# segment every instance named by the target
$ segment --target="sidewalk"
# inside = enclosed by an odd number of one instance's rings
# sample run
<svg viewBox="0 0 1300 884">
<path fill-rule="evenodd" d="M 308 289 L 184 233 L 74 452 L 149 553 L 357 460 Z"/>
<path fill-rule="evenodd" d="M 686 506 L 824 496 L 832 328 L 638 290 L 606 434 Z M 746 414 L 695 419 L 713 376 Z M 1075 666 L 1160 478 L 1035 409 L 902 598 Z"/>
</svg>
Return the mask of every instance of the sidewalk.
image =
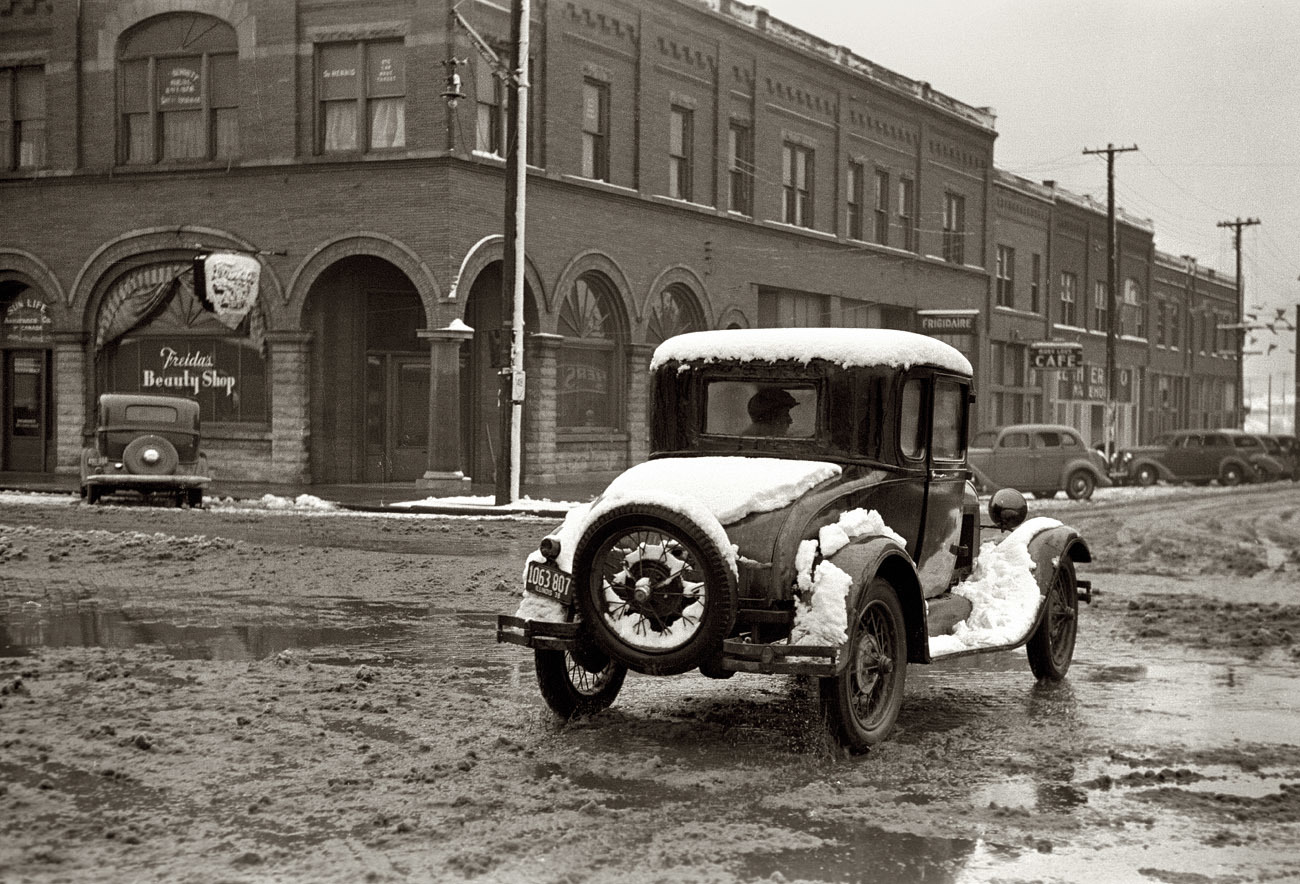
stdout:
<svg viewBox="0 0 1300 884">
<path fill-rule="evenodd" d="M 457 515 L 537 515 L 563 517 L 573 504 L 591 501 L 606 485 L 606 481 L 522 487 L 520 499 L 511 504 L 496 507 L 494 486 L 464 483 L 450 496 L 446 490 L 419 488 L 412 482 L 367 484 L 295 485 L 265 482 L 234 482 L 214 480 L 206 491 L 206 496 L 256 501 L 267 495 L 292 499 L 305 494 L 357 511 Z M 19 491 L 78 495 L 78 475 L 43 473 L 0 472 L 0 491 Z"/>
</svg>

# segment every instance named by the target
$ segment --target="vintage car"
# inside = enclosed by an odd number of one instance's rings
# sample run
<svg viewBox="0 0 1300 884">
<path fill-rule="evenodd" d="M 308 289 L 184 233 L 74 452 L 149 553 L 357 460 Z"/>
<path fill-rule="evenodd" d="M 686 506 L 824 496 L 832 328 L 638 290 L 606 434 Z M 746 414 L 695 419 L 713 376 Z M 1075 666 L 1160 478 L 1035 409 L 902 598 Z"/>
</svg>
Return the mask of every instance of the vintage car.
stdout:
<svg viewBox="0 0 1300 884">
<path fill-rule="evenodd" d="M 120 491 L 136 492 L 150 499 L 165 499 L 178 505 L 201 506 L 205 487 L 211 482 L 206 458 L 200 451 L 199 403 L 182 397 L 128 393 L 105 393 L 98 398 L 95 446 L 83 448 L 80 473 L 80 493 L 86 503 L 95 504 L 101 497 Z"/>
<path fill-rule="evenodd" d="M 960 352 L 935 339 L 902 331 L 847 329 L 763 329 L 688 333 L 663 342 L 652 357 L 651 458 L 622 473 L 593 502 L 575 507 L 524 564 L 522 600 L 514 614 L 498 617 L 498 640 L 532 647 L 540 692 L 552 710 L 565 717 L 596 712 L 612 704 L 629 671 L 662 677 L 698 669 L 705 677 L 724 678 L 736 672 L 804 674 L 820 678 L 820 701 L 832 732 L 845 745 L 860 752 L 886 738 L 899 714 L 908 664 L 1027 644 L 1029 666 L 1038 679 L 1060 680 L 1073 659 L 1079 600 L 1090 600 L 1090 583 L 1077 577 L 1075 563 L 1091 561 L 1088 546 L 1076 531 L 1051 518 L 1025 519 L 1024 496 L 1006 488 L 990 500 L 990 517 L 1007 533 L 991 539 L 982 531 L 978 500 L 965 455 L 972 366 Z"/>
<path fill-rule="evenodd" d="M 1063 488 L 1071 500 L 1089 500 L 1096 487 L 1107 487 L 1112 484 L 1104 455 L 1086 446 L 1077 431 L 1069 426 L 1050 424 L 1018 424 L 979 432 L 971 440 L 968 452 L 968 463 L 979 489 L 990 493 L 1004 487 L 1014 487 L 1040 498 L 1050 498 Z"/>
<path fill-rule="evenodd" d="M 1266 443 L 1271 439 L 1276 443 L 1279 458 L 1288 469 L 1287 477 L 1294 481 L 1300 480 L 1300 439 L 1291 434 L 1267 434 L 1264 436 Z"/>
<path fill-rule="evenodd" d="M 1185 430 L 1163 434 L 1148 445 L 1129 447 L 1117 452 L 1112 477 L 1117 483 L 1150 486 L 1161 480 L 1173 483 L 1184 482 L 1206 484 L 1214 480 L 1227 487 L 1257 480 L 1258 475 L 1247 454 L 1237 448 L 1228 432 L 1220 430 Z"/>
<path fill-rule="evenodd" d="M 1276 481 L 1291 477 L 1291 464 L 1277 439 L 1268 435 L 1234 430 L 1226 430 L 1234 444 L 1247 458 L 1255 470 L 1259 481 Z"/>
</svg>

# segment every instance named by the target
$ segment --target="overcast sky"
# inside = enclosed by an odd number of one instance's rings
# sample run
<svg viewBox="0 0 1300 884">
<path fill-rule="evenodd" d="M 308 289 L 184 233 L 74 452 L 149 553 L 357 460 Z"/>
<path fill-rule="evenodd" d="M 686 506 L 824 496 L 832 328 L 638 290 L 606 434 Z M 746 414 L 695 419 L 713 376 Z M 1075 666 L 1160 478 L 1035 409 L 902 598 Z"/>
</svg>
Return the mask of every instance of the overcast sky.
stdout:
<svg viewBox="0 0 1300 884">
<path fill-rule="evenodd" d="M 1257 218 L 1262 223 L 1243 229 L 1243 276 L 1247 311 L 1260 304 L 1271 319 L 1281 307 L 1294 325 L 1300 286 L 1300 1 L 1282 0 L 756 0 L 774 16 L 971 105 L 992 107 L 997 116 L 996 166 L 1033 180 L 1053 179 L 1067 189 L 1106 201 L 1105 156 L 1084 156 L 1082 150 L 1137 145 L 1139 151 L 1116 155 L 1116 190 L 1119 206 L 1154 223 L 1157 249 L 1176 255 L 1188 254 L 1231 277 L 1236 273 L 1232 231 L 1218 222 Z M 1247 352 L 1277 345 L 1271 356 L 1246 356 L 1247 391 L 1263 398 L 1271 372 L 1276 411 L 1285 372 L 1289 400 L 1295 384 L 1295 331 L 1260 332 Z"/>
</svg>

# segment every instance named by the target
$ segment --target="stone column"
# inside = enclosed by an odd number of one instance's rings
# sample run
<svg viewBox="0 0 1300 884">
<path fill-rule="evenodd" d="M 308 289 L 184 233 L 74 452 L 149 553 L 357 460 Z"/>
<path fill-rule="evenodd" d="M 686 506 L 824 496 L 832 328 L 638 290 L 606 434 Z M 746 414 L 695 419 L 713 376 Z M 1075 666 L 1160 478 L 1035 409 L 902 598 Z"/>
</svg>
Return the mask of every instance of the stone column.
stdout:
<svg viewBox="0 0 1300 884">
<path fill-rule="evenodd" d="M 629 344 L 629 378 L 626 421 L 628 436 L 627 467 L 632 466 L 646 460 L 649 454 L 649 365 L 655 349 L 654 345 L 643 343 Z"/>
<path fill-rule="evenodd" d="M 557 425 L 558 416 L 556 395 L 558 352 L 564 337 L 555 334 L 537 333 L 526 337 L 526 355 L 529 368 L 525 428 L 525 482 L 531 486 L 556 484 L 558 464 Z"/>
<path fill-rule="evenodd" d="M 475 330 L 457 321 L 442 329 L 417 331 L 417 335 L 430 343 L 429 417 L 426 472 L 416 483 L 418 488 L 431 488 L 450 482 L 459 482 L 464 480 L 460 425 L 460 345 L 473 337 Z"/>
<path fill-rule="evenodd" d="M 88 337 L 84 332 L 57 332 L 52 335 L 54 346 L 53 363 L 56 448 L 56 473 L 80 473 L 81 451 L 95 427 L 87 425 L 87 404 L 93 384 L 88 368 L 93 362 L 87 355 Z"/>
<path fill-rule="evenodd" d="M 309 452 L 310 423 L 308 410 L 310 391 L 310 333 L 297 331 L 267 332 L 265 337 L 271 373 L 271 472 L 269 477 L 272 481 L 294 484 L 306 484 L 310 479 Z"/>
</svg>

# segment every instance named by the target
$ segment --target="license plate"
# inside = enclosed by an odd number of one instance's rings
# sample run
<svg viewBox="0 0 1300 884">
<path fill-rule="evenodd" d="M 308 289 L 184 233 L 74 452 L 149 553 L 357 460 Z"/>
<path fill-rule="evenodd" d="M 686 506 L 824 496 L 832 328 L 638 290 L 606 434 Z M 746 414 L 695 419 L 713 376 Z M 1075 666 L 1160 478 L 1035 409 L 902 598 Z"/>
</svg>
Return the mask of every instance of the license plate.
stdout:
<svg viewBox="0 0 1300 884">
<path fill-rule="evenodd" d="M 527 567 L 525 578 L 525 591 L 558 601 L 568 606 L 572 599 L 572 579 L 571 575 L 548 563 L 530 562 Z"/>
</svg>

